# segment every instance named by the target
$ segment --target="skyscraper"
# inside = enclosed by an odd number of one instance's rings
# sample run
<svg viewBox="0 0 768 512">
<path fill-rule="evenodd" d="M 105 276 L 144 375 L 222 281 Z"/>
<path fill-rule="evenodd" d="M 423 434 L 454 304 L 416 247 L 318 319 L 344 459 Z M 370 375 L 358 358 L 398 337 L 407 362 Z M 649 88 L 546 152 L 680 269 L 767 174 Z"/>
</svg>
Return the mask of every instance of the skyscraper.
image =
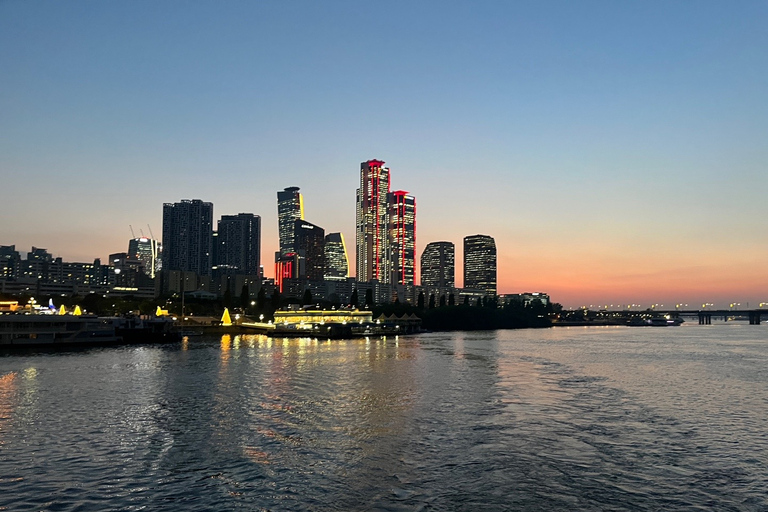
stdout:
<svg viewBox="0 0 768 512">
<path fill-rule="evenodd" d="M 260 271 L 261 225 L 260 216 L 249 213 L 240 213 L 236 215 L 225 215 L 218 221 L 216 241 L 216 258 L 215 265 L 220 272 L 224 274 L 258 275 Z"/>
<path fill-rule="evenodd" d="M 190 271 L 202 276 L 211 276 L 212 229 L 213 207 L 212 203 L 195 200 L 183 200 L 177 203 L 164 203 L 163 208 L 163 269 L 172 270 Z"/>
<path fill-rule="evenodd" d="M 143 272 L 153 279 L 158 268 L 159 258 L 159 245 L 158 241 L 150 238 L 142 237 L 129 240 L 128 255 L 132 259 L 140 261 L 143 268 Z"/>
<path fill-rule="evenodd" d="M 455 245 L 451 242 L 443 241 L 429 243 L 425 248 L 421 256 L 421 285 L 429 290 L 437 290 L 438 294 L 450 293 L 449 290 L 455 287 Z"/>
<path fill-rule="evenodd" d="M 389 168 L 383 166 L 385 162 L 378 160 L 370 160 L 361 164 L 360 177 L 360 186 L 356 194 L 356 244 L 357 266 L 357 281 L 368 282 L 375 279 L 383 283 L 391 283 L 391 262 L 388 195 L 390 190 L 390 173 Z"/>
<path fill-rule="evenodd" d="M 289 187 L 277 192 L 280 255 L 296 252 L 294 246 L 294 231 L 295 221 L 304 219 L 303 200 L 299 187 Z"/>
<path fill-rule="evenodd" d="M 488 295 L 496 295 L 497 275 L 497 259 L 495 242 L 492 237 L 478 234 L 464 237 L 464 288 L 480 289 L 485 290 Z"/>
<path fill-rule="evenodd" d="M 341 232 L 326 234 L 325 241 L 325 263 L 324 278 L 334 280 L 347 279 L 349 272 L 349 262 L 344 238 Z"/>
<path fill-rule="evenodd" d="M 296 220 L 294 228 L 295 237 L 294 244 L 299 260 L 299 277 L 318 281 L 323 280 L 324 275 L 325 259 L 324 249 L 325 237 L 324 230 L 320 227 L 303 220 Z"/>
<path fill-rule="evenodd" d="M 416 202 L 414 197 L 402 190 L 390 193 L 388 199 L 390 207 L 390 238 L 393 276 L 391 283 L 402 285 L 414 285 L 415 257 L 415 230 Z"/>
</svg>

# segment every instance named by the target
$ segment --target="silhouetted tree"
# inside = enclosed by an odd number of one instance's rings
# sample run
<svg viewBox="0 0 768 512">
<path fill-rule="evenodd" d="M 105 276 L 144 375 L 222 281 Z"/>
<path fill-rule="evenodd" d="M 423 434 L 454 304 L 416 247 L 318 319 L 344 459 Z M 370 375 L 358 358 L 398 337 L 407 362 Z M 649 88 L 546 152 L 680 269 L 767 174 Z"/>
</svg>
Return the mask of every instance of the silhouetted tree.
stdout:
<svg viewBox="0 0 768 512">
<path fill-rule="evenodd" d="M 434 309 L 435 307 L 435 296 L 434 294 L 430 294 L 429 305 L 429 309 Z"/>
<path fill-rule="evenodd" d="M 467 306 L 469 305 L 469 296 L 465 296 L 464 299 L 463 304 Z"/>
<path fill-rule="evenodd" d="M 368 308 L 372 308 L 374 305 L 373 292 L 371 288 L 370 288 L 366 291 L 365 302 L 365 306 Z"/>
<path fill-rule="evenodd" d="M 482 298 L 480 297 L 478 297 L 476 302 L 476 306 L 481 307 L 482 305 Z"/>
<path fill-rule="evenodd" d="M 307 288 L 304 293 L 302 300 L 302 305 L 305 306 L 310 304 L 314 301 L 313 300 L 311 289 Z"/>
<path fill-rule="evenodd" d="M 281 297 L 278 289 L 275 289 L 272 295 L 271 300 L 271 305 L 274 311 L 280 308 Z"/>
<path fill-rule="evenodd" d="M 244 284 L 241 290 L 240 299 L 240 304 L 243 309 L 244 310 L 248 308 L 250 304 L 250 295 L 249 288 L 248 284 Z"/>
<path fill-rule="evenodd" d="M 454 306 L 455 304 L 455 297 L 453 293 L 450 293 L 448 299 L 448 305 L 450 306 Z"/>
<path fill-rule="evenodd" d="M 266 295 L 265 288 L 262 286 L 259 291 L 257 295 L 257 309 L 262 312 L 264 311 L 266 304 Z"/>
<path fill-rule="evenodd" d="M 223 303 L 224 307 L 229 308 L 233 307 L 232 306 L 232 294 L 228 283 L 225 293 L 223 297 Z"/>
<path fill-rule="evenodd" d="M 419 309 L 423 309 L 425 305 L 425 297 L 423 291 L 419 292 L 418 301 L 417 305 Z"/>
<path fill-rule="evenodd" d="M 400 303 L 399 296 L 396 296 L 394 301 L 392 302 L 396 305 L 400 305 Z"/>
<path fill-rule="evenodd" d="M 357 289 L 355 288 L 350 299 L 350 303 L 353 307 L 357 308 L 359 303 L 359 297 Z"/>
<path fill-rule="evenodd" d="M 440 307 L 442 307 L 446 306 L 446 296 L 443 294 L 441 294 L 439 302 Z"/>
</svg>

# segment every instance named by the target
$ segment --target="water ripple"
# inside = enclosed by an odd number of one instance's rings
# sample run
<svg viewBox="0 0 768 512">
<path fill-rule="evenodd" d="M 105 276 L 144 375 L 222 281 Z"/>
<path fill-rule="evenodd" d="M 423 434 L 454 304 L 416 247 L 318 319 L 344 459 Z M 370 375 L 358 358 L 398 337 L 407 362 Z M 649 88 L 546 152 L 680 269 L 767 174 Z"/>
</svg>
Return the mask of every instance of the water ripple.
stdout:
<svg viewBox="0 0 768 512">
<path fill-rule="evenodd" d="M 0 357 L 0 510 L 394 510 L 768 510 L 768 351 L 764 327 L 709 329 L 594 329 L 435 334 L 400 339 L 331 341 L 272 339 L 254 335 L 191 341 L 180 347 L 132 347 Z"/>
</svg>

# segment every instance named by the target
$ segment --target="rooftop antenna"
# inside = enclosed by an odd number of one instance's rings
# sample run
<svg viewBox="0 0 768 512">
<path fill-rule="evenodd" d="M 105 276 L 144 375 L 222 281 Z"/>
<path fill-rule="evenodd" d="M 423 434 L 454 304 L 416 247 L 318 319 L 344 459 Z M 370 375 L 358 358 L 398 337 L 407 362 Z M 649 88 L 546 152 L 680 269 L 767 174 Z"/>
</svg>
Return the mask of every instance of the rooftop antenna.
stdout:
<svg viewBox="0 0 768 512">
<path fill-rule="evenodd" d="M 144 234 L 142 229 L 140 229 L 140 233 L 142 237 L 142 238 L 146 238 Z"/>
<path fill-rule="evenodd" d="M 148 229 L 150 233 L 152 239 L 156 239 L 155 238 L 152 232 L 151 228 L 149 224 L 147 224 Z"/>
<path fill-rule="evenodd" d="M 130 232 L 131 230 L 132 238 L 134 239 L 136 238 L 135 235 L 134 231 L 131 225 L 129 223 Z"/>
</svg>

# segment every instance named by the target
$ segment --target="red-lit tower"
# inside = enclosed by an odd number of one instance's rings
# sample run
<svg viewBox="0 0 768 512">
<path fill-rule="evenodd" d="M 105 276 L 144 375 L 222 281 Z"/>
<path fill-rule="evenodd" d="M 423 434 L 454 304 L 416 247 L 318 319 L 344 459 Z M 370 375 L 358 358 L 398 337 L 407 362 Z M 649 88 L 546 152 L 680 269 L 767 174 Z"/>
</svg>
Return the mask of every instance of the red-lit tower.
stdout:
<svg viewBox="0 0 768 512">
<path fill-rule="evenodd" d="M 385 162 L 378 160 L 370 160 L 361 164 L 360 179 L 360 187 L 357 191 L 356 204 L 356 233 L 357 281 L 368 282 L 375 279 L 382 283 L 391 283 L 390 210 L 388 200 L 390 189 L 390 169 L 384 166 Z"/>
</svg>

